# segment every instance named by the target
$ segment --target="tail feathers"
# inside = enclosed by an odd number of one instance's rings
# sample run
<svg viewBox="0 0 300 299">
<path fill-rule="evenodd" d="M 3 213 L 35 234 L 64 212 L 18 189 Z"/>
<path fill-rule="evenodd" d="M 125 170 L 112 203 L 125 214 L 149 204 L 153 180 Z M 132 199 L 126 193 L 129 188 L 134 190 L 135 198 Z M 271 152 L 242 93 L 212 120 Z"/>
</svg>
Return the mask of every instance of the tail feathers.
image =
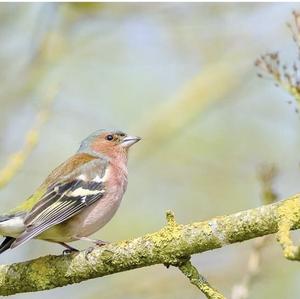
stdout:
<svg viewBox="0 0 300 299">
<path fill-rule="evenodd" d="M 0 222 L 3 222 L 9 220 L 11 217 L 12 216 L 4 215 L 0 215 Z"/>
<path fill-rule="evenodd" d="M 24 221 L 24 217 L 21 215 L 10 215 L 8 216 L 0 216 L 0 235 L 5 236 L 9 236 L 14 237 L 20 235 L 25 229 Z"/>
<path fill-rule="evenodd" d="M 1 242 L 0 249 L 0 254 L 4 252 L 8 249 L 12 247 L 11 246 L 16 239 L 12 237 L 6 237 L 2 243 Z"/>
<path fill-rule="evenodd" d="M 13 244 L 15 241 L 17 236 L 21 234 L 25 229 L 24 221 L 25 215 L 24 213 L 16 213 L 18 214 L 6 215 L 0 215 L 0 235 L 4 236 L 5 237 L 4 241 L 0 244 L 0 254 L 10 248 L 13 248 Z"/>
<path fill-rule="evenodd" d="M 12 242 L 10 248 L 12 249 L 17 247 L 23 244 L 31 239 L 36 235 L 34 230 L 33 232 L 30 231 L 24 231 L 21 235 L 16 238 L 15 241 Z"/>
</svg>

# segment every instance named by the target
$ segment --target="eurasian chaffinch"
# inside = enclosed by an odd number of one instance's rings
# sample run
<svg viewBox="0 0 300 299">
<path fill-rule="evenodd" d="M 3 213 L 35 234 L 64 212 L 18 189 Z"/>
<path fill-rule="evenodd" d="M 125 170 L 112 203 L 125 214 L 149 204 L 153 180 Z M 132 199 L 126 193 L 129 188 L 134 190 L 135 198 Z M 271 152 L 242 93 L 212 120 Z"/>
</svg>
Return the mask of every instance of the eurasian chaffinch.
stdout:
<svg viewBox="0 0 300 299">
<path fill-rule="evenodd" d="M 0 253 L 10 248 L 14 248 L 33 238 L 59 243 L 70 250 L 77 250 L 65 243 L 77 240 L 88 240 L 100 245 L 104 241 L 88 239 L 88 236 L 99 230 L 111 219 L 117 210 L 127 186 L 127 165 L 128 149 L 142 138 L 131 136 L 119 131 L 98 130 L 83 140 L 77 153 L 59 166 L 51 173 L 31 197 L 9 213 L 0 217 L 0 232 L 5 238 L 0 247 Z"/>
</svg>

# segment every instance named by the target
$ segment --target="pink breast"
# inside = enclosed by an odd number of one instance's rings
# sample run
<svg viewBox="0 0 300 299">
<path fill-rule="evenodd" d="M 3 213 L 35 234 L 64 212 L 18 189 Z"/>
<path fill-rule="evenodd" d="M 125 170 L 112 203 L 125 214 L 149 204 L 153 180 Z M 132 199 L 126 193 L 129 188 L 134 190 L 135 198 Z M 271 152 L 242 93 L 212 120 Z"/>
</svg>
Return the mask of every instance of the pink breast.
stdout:
<svg viewBox="0 0 300 299">
<path fill-rule="evenodd" d="M 109 174 L 105 183 L 105 187 L 106 191 L 103 197 L 95 203 L 81 212 L 80 214 L 72 218 L 69 222 L 70 232 L 77 229 L 76 235 L 79 237 L 86 237 L 96 232 L 108 222 L 113 217 L 117 210 L 121 202 L 122 198 L 127 186 L 127 168 L 114 167 L 116 166 L 110 164 Z"/>
</svg>

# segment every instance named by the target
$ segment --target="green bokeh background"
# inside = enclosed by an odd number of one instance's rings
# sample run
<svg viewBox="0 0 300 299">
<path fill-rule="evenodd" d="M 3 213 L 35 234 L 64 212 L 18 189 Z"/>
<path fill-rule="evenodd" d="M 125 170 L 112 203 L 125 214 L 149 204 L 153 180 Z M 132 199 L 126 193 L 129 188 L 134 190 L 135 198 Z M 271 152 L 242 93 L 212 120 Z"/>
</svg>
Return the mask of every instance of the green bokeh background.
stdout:
<svg viewBox="0 0 300 299">
<path fill-rule="evenodd" d="M 76 151 L 80 141 L 91 132 L 100 128 L 117 128 L 143 137 L 143 141 L 132 149 L 129 164 L 129 186 L 120 209 L 112 221 L 95 236 L 110 241 L 132 238 L 157 230 L 165 224 L 164 212 L 169 209 L 174 210 L 178 223 L 188 223 L 261 205 L 259 184 L 256 174 L 259 163 L 275 163 L 280 171 L 275 187 L 281 199 L 299 191 L 299 178 L 300 118 L 294 111 L 294 106 L 286 103 L 292 98 L 269 80 L 258 79 L 253 62 L 259 55 L 268 51 L 280 50 L 284 61 L 293 61 L 296 56 L 296 49 L 285 23 L 292 20 L 291 10 L 297 9 L 297 4 L 186 4 L 182 3 L 148 4 L 36 4 L 0 4 L 0 80 L 0 166 L 5 164 L 9 156 L 23 146 L 25 133 L 34 125 L 37 112 L 49 89 L 59 83 L 59 92 L 54 101 L 49 121 L 42 128 L 39 143 L 19 173 L 0 193 L 0 211 L 5 212 L 30 195 L 52 169 Z M 160 265 L 113 275 L 41 293 L 16 295 L 12 298 L 102 298 L 128 299 L 143 298 L 205 298 L 178 270 Z M 296 299 L 300 296 L 298 264 L 285 261 L 275 240 L 264 249 L 261 271 L 250 291 L 250 298 Z M 239 282 L 244 273 L 252 241 L 193 256 L 192 260 L 202 274 L 220 291 L 229 296 L 233 285 Z M 51 253 L 59 254 L 63 248 L 59 246 L 35 240 L 0 256 L 0 263 L 11 263 Z M 77 247 L 84 248 L 88 244 L 78 242 Z"/>
</svg>

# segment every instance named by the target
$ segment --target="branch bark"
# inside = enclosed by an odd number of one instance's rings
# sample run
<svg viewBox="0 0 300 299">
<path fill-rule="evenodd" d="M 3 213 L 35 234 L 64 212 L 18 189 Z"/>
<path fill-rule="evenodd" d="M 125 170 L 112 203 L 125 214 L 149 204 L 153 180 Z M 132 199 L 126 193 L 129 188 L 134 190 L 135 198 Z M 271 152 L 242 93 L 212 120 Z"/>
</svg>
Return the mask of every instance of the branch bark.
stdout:
<svg viewBox="0 0 300 299">
<path fill-rule="evenodd" d="M 86 259 L 84 252 L 63 256 L 56 256 L 52 255 L 38 258 L 30 261 L 8 265 L 0 265 L 0 295 L 10 295 L 18 293 L 38 291 L 50 289 L 80 282 L 86 280 L 128 270 L 149 266 L 156 264 L 177 265 L 183 260 L 194 254 L 222 247 L 234 243 L 278 232 L 281 224 L 285 225 L 285 230 L 281 230 L 281 237 L 284 232 L 288 234 L 290 229 L 296 229 L 300 227 L 300 194 L 291 197 L 283 201 L 236 213 L 231 215 L 218 217 L 205 221 L 184 225 L 178 224 L 169 217 L 168 224 L 159 231 L 131 240 L 123 241 L 98 248 L 91 252 Z M 289 219 L 288 228 L 284 220 L 287 214 Z"/>
<path fill-rule="evenodd" d="M 208 299 L 226 299 L 225 297 L 212 287 L 211 286 L 207 281 L 198 271 L 191 263 L 190 261 L 186 261 L 186 262 L 179 266 L 180 271 L 190 280 L 190 282 L 203 292 Z"/>
</svg>

